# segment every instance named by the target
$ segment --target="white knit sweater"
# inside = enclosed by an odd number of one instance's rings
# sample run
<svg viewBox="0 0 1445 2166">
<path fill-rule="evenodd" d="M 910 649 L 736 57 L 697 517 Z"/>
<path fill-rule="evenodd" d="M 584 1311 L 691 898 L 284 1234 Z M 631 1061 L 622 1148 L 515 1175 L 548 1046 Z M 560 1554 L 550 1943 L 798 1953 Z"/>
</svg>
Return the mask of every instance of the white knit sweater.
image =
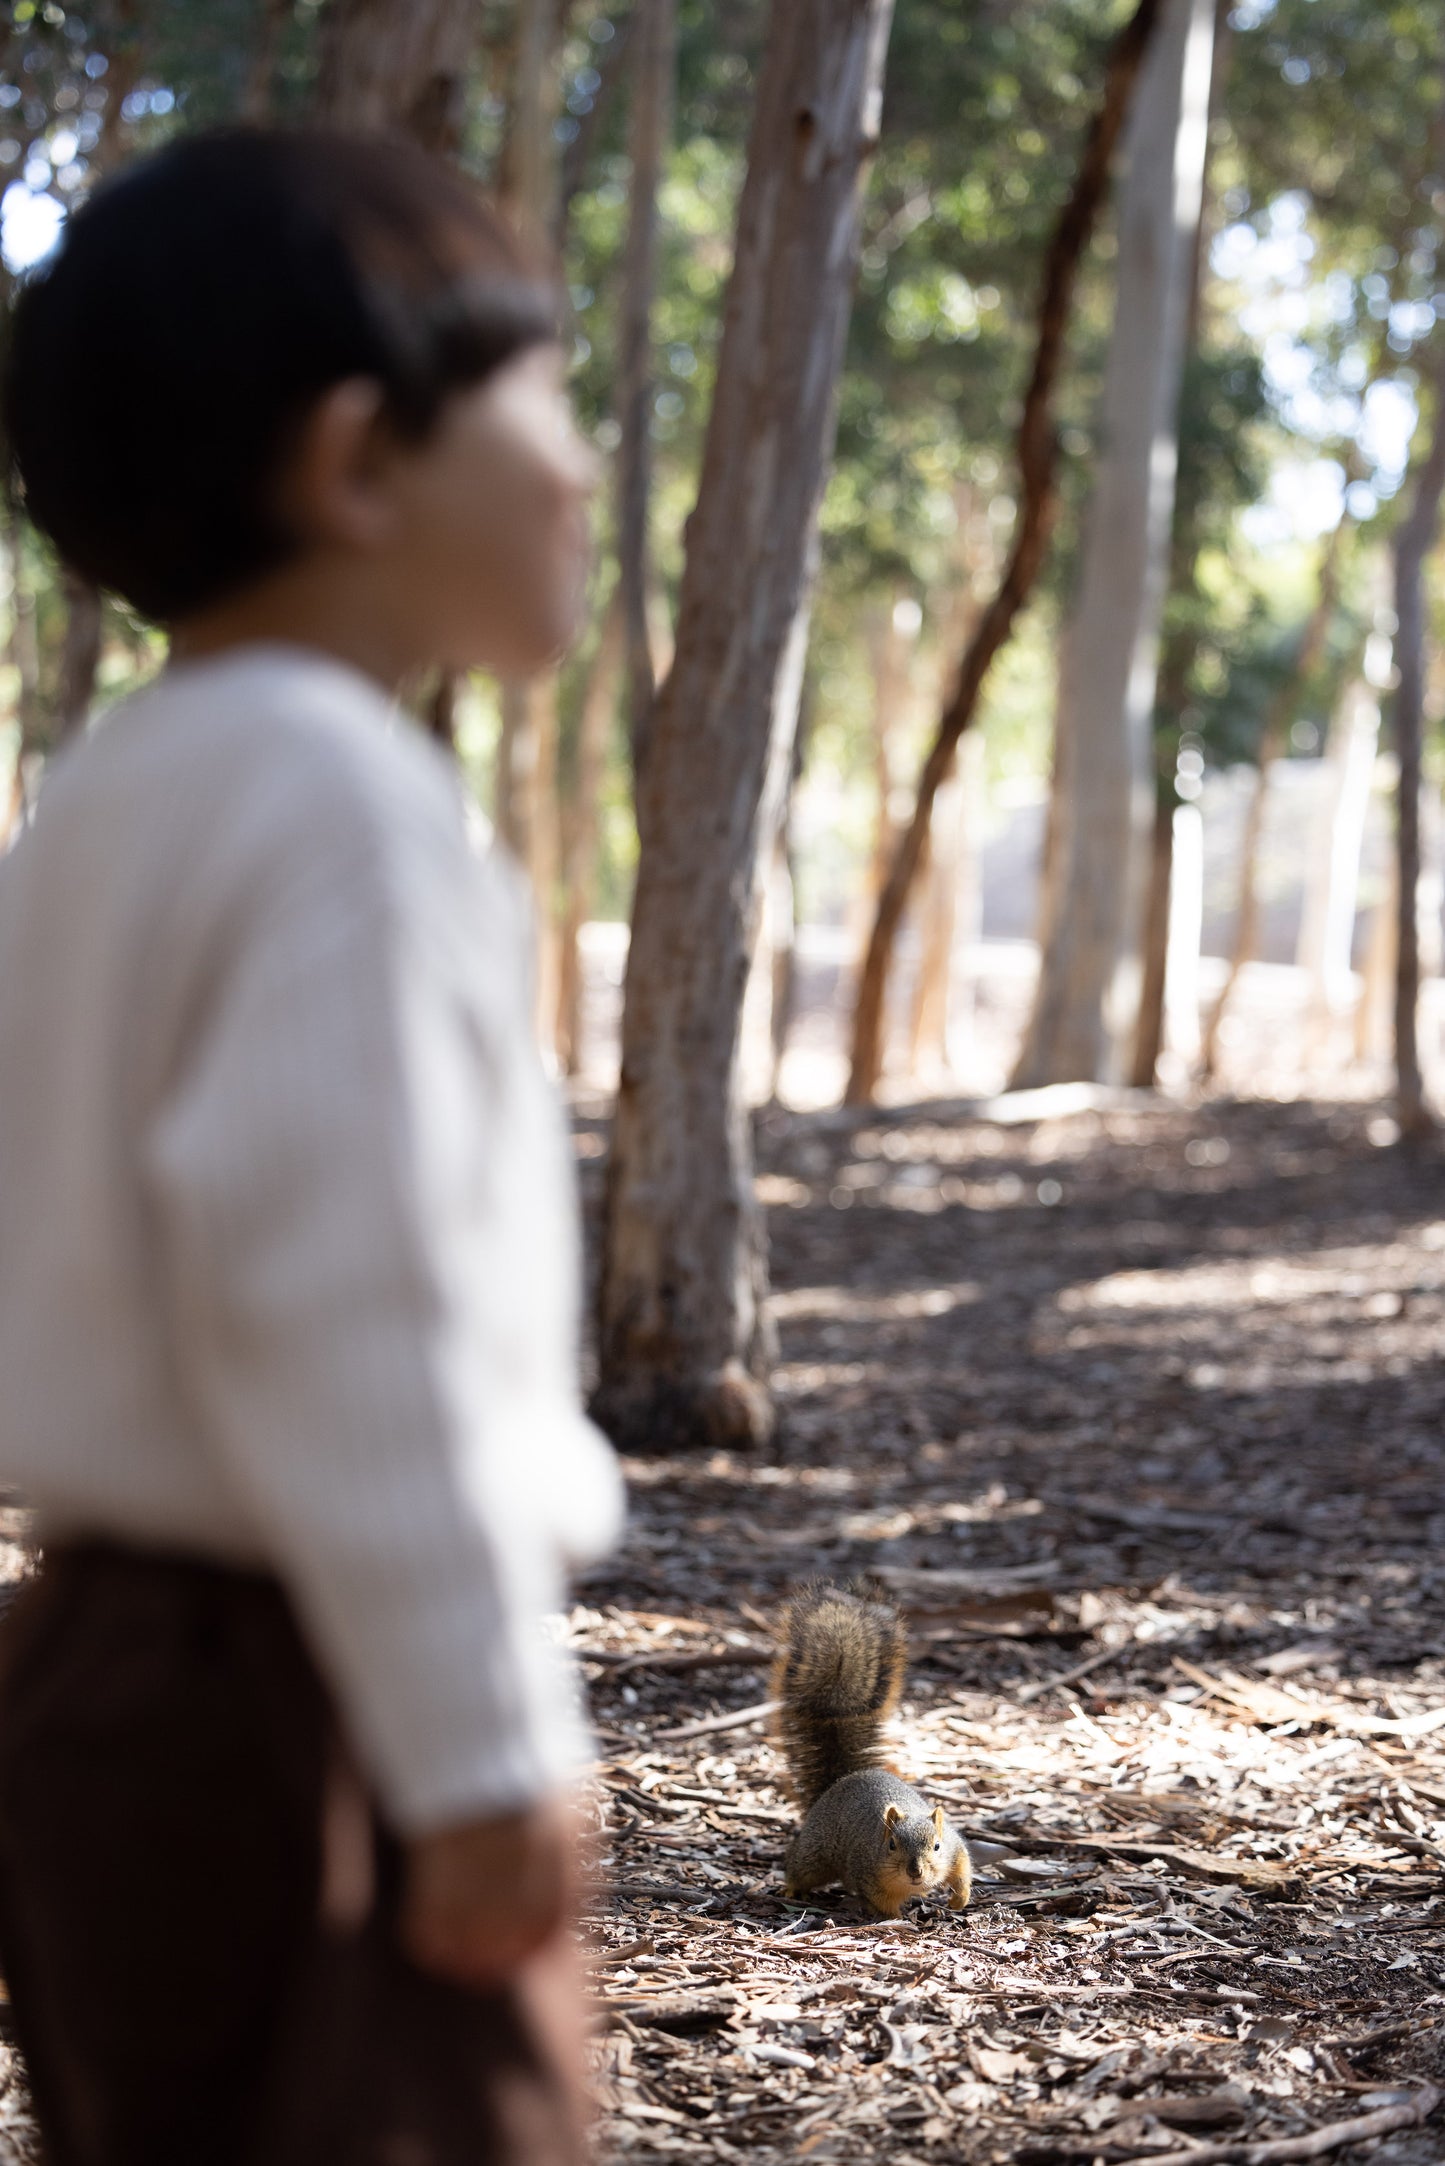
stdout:
<svg viewBox="0 0 1445 2166">
<path fill-rule="evenodd" d="M 473 850 L 452 767 L 362 676 L 302 649 L 255 647 L 170 670 L 54 762 L 31 827 L 0 865 L 0 1476 L 36 1506 L 47 1539 L 99 1536 L 274 1568 L 288 1588 L 386 1808 L 408 1832 L 519 1804 L 563 1780 L 577 1743 L 570 1678 L 544 1644 L 540 1614 L 560 1600 L 566 1564 L 597 1556 L 616 1538 L 621 1508 L 616 1462 L 580 1412 L 576 1380 L 577 1237 L 566 1137 L 531 1043 L 525 912 L 508 867 Z"/>
</svg>

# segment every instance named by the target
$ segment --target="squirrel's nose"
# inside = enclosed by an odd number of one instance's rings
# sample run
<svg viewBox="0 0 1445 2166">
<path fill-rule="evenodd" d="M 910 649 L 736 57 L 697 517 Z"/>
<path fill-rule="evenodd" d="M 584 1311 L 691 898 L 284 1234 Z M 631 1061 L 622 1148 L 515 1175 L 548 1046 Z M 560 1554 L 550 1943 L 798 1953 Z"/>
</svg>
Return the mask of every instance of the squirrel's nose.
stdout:
<svg viewBox="0 0 1445 2166">
<path fill-rule="evenodd" d="M 910 1878 L 918 1881 L 921 1877 L 921 1868 L 917 1859 L 910 1859 L 908 1865 L 908 1873 Z"/>
</svg>

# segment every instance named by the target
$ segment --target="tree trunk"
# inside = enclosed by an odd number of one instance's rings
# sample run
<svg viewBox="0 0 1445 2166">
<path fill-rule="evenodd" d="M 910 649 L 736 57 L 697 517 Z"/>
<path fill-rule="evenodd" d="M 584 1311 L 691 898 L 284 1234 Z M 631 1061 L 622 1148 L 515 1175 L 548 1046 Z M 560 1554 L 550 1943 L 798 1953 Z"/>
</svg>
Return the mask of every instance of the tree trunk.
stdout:
<svg viewBox="0 0 1445 2166">
<path fill-rule="evenodd" d="M 1154 716 L 1156 795 L 1143 941 L 1142 972 L 1130 1072 L 1133 1088 L 1152 1089 L 1168 1032 L 1168 1000 L 1171 955 L 1175 953 L 1176 919 L 1172 890 L 1176 862 L 1178 722 L 1186 711 L 1199 641 L 1198 627 L 1184 625 L 1166 642 L 1161 658 Z M 1200 211 L 1192 237 L 1185 357 L 1199 350 L 1209 251 L 1217 218 L 1210 156 L 1234 44 L 1229 22 L 1232 0 L 1215 0 L 1214 46 Z M 1170 548 L 1169 593 L 1183 592 L 1195 582 L 1199 552 L 1198 520 L 1176 504 Z M 1175 730 L 1167 743 L 1160 743 L 1159 716 L 1174 718 Z M 1191 1059 L 1198 1054 L 1197 1006 L 1188 1035 Z M 1055 826 L 1058 807 L 1051 794 L 1050 810 Z M 1041 915 L 1041 935 L 1048 920 Z"/>
<path fill-rule="evenodd" d="M 1385 890 L 1371 909 L 1359 998 L 1355 1009 L 1353 1054 L 1356 1061 L 1393 1060 L 1399 868 L 1397 851 L 1388 865 Z"/>
<path fill-rule="evenodd" d="M 1258 748 L 1257 765 L 1241 832 L 1238 900 L 1225 976 L 1212 1006 L 1202 1038 L 1199 1068 L 1202 1078 L 1213 1078 L 1217 1071 L 1221 1028 L 1244 967 L 1256 955 L 1259 927 L 1259 877 L 1261 848 L 1274 766 L 1284 747 L 1283 734 L 1276 725 L 1267 724 Z"/>
<path fill-rule="evenodd" d="M 1093 231 L 1108 182 L 1113 153 L 1164 0 L 1140 0 L 1135 13 L 1111 48 L 1102 96 L 1083 151 L 1074 186 L 1053 233 L 1045 265 L 1034 360 L 1018 433 L 1019 503 L 1011 551 L 998 586 L 963 653 L 954 687 L 920 776 L 912 817 L 898 844 L 877 909 L 857 992 L 847 1103 L 870 1102 L 882 1073 L 888 988 L 897 939 L 926 848 L 934 796 L 953 769 L 958 742 L 975 719 L 989 671 L 1033 589 L 1045 555 L 1056 509 L 1056 447 L 1052 411 L 1079 266 Z"/>
<path fill-rule="evenodd" d="M 1359 676 L 1348 684 L 1330 734 L 1326 763 L 1329 786 L 1313 840 L 1297 950 L 1298 962 L 1309 983 L 1301 1051 L 1307 1067 L 1329 1054 L 1336 1023 L 1351 1005 L 1353 990 L 1351 956 L 1363 838 L 1377 749 L 1381 711 L 1372 684 Z"/>
<path fill-rule="evenodd" d="M 1216 1073 L 1220 1029 L 1243 967 L 1253 957 L 1258 937 L 1258 862 L 1273 764 L 1286 748 L 1292 716 L 1322 653 L 1337 605 L 1341 545 L 1350 520 L 1344 514 L 1328 537 L 1321 563 L 1317 600 L 1303 632 L 1291 671 L 1269 706 L 1261 730 L 1255 783 L 1246 815 L 1241 851 L 1238 904 L 1226 975 L 1210 1013 L 1202 1041 L 1199 1072 L 1208 1079 Z"/>
<path fill-rule="evenodd" d="M 1398 1118 L 1403 1134 L 1420 1135 L 1435 1125 L 1424 1096 L 1417 1037 L 1420 970 L 1418 900 L 1421 868 L 1420 806 L 1425 666 L 1424 564 L 1437 539 L 1445 480 L 1445 338 L 1437 331 L 1432 434 L 1417 479 L 1414 500 L 1396 532 L 1394 550 L 1395 659 L 1398 677 L 1394 700 L 1394 738 L 1399 767 L 1397 810 L 1398 910 L 1395 992 L 1395 1058 Z"/>
<path fill-rule="evenodd" d="M 593 155 L 630 56 L 634 16 L 630 12 L 615 22 L 614 34 L 594 63 L 600 79 L 588 110 L 577 118 L 577 132 L 565 146 L 560 160 L 558 196 L 554 225 L 554 253 L 559 261 L 566 258 L 573 206 L 586 182 Z"/>
<path fill-rule="evenodd" d="M 0 491 L 0 516 L 4 520 L 6 548 L 11 576 L 9 659 L 15 673 L 16 693 L 15 715 L 20 741 L 20 760 L 40 749 L 43 734 L 39 652 L 35 597 L 24 563 L 24 518 L 9 491 Z"/>
<path fill-rule="evenodd" d="M 500 163 L 500 193 L 523 220 L 535 241 L 553 232 L 560 192 L 560 173 L 554 129 L 560 96 L 559 51 L 562 33 L 562 0 L 518 0 L 512 80 L 510 84 L 508 126 Z"/>
<path fill-rule="evenodd" d="M 759 79 L 698 502 L 689 522 L 676 654 L 654 709 L 636 803 L 641 847 L 624 1010 L 622 1070 L 611 1159 L 600 1302 L 600 1417 L 619 1439 L 656 1448 L 763 1439 L 771 1428 L 764 1233 L 753 1187 L 750 1137 L 739 1089 L 740 1015 L 759 910 L 761 881 L 788 781 L 806 649 L 817 515 L 836 428 L 836 391 L 855 273 L 862 174 L 875 136 L 892 0 L 774 0 Z"/>
<path fill-rule="evenodd" d="M 582 698 L 572 792 L 562 818 L 563 870 L 566 897 L 560 944 L 556 1046 L 558 1058 L 568 1076 L 580 1074 L 585 1056 L 581 931 L 594 907 L 599 843 L 601 795 L 608 742 L 615 715 L 623 658 L 623 625 L 619 601 L 615 592 L 605 612 Z"/>
<path fill-rule="evenodd" d="M 61 582 L 67 605 L 66 625 L 62 643 L 51 740 L 52 748 L 83 726 L 92 704 L 102 645 L 102 602 L 99 590 L 81 575 L 66 569 Z"/>
<path fill-rule="evenodd" d="M 450 670 L 443 670 L 438 675 L 425 701 L 422 717 L 427 732 L 448 751 L 455 752 L 459 684 L 457 674 Z"/>
<path fill-rule="evenodd" d="M 557 798 L 558 746 L 558 683 L 552 670 L 529 681 L 503 683 L 500 698 L 501 727 L 497 746 L 494 794 L 495 830 L 530 878 L 536 916 L 538 1023 L 544 1039 L 550 1037 L 560 975 L 558 931 L 555 914 L 560 859 L 559 810 Z"/>
<path fill-rule="evenodd" d="M 1045 931 L 1035 1005 L 1014 1079 L 1015 1087 L 1104 1078 L 1138 1006 L 1137 948 L 1154 790 L 1151 742 L 1159 623 L 1167 577 L 1177 445 L 1177 414 L 1192 278 L 1192 237 L 1200 216 L 1216 0 L 1167 0 L 1136 104 L 1120 218 L 1118 288 L 1103 398 L 1102 448 L 1084 529 L 1079 589 L 1062 645 L 1059 701 L 1062 757 L 1056 908 Z"/>
<path fill-rule="evenodd" d="M 798 789 L 803 776 L 816 710 L 816 680 L 805 676 L 800 698 L 786 797 L 778 821 L 769 889 L 768 914 L 771 920 L 771 987 L 770 1010 L 771 1066 L 768 1103 L 779 1102 L 783 1066 L 796 1013 L 797 973 L 796 859 L 794 815 Z"/>
<path fill-rule="evenodd" d="M 1200 1036 L 1200 973 L 1204 896 L 1204 821 L 1198 804 L 1176 805 L 1172 819 L 1172 862 L 1165 989 L 1165 1049 L 1175 1051 L 1189 1073 L 1198 1063 Z"/>
<path fill-rule="evenodd" d="M 1144 928 L 1143 971 L 1130 1080 L 1135 1088 L 1152 1089 L 1164 1040 L 1165 1004 L 1169 950 L 1170 910 L 1174 847 L 1174 792 L 1172 784 L 1156 789 L 1149 881 Z"/>
<path fill-rule="evenodd" d="M 53 714 L 45 749 L 52 750 L 84 723 L 93 701 L 102 645 L 102 597 L 99 589 L 70 568 L 62 568 L 61 585 L 67 609 Z M 89 186 L 93 189 L 116 165 L 123 151 L 121 131 L 125 122 L 124 105 L 140 79 L 145 55 L 133 5 L 119 10 L 116 37 L 105 78 L 105 105 L 99 134 L 89 159 Z"/>
<path fill-rule="evenodd" d="M 92 180 L 110 172 L 123 152 L 121 129 L 126 125 L 124 106 L 139 82 L 145 57 L 145 43 L 137 17 L 137 8 L 132 4 L 116 9 L 115 31 L 104 81 L 105 102 L 99 135 L 89 161 Z"/>
<path fill-rule="evenodd" d="M 620 600 L 625 631 L 628 718 L 635 763 L 640 765 L 655 689 L 654 666 L 648 623 L 650 556 L 648 541 L 653 380 L 652 311 L 656 274 L 659 187 L 671 128 L 671 108 L 676 59 L 676 0 L 636 0 L 633 32 L 634 68 L 629 135 L 631 170 L 629 212 L 618 335 L 617 539 Z"/>
<path fill-rule="evenodd" d="M 503 684 L 495 790 L 496 828 L 529 875 L 535 905 L 537 1022 L 540 1037 L 549 1044 L 558 1011 L 562 966 L 556 907 L 560 852 L 557 770 L 558 688 L 554 671 L 525 682 Z M 507 135 L 501 159 L 501 192 L 524 228 L 540 245 L 554 230 L 561 195 L 555 126 L 560 88 L 559 60 L 568 0 L 519 0 Z"/>
<path fill-rule="evenodd" d="M 317 78 L 312 109 L 334 125 L 365 131 L 403 130 L 433 151 L 451 155 L 459 148 L 465 121 L 467 84 L 480 36 L 481 0 L 329 0 L 319 24 Z"/>
<path fill-rule="evenodd" d="M 253 125 L 264 124 L 272 120 L 278 69 L 286 33 L 294 14 L 294 0 L 262 0 L 260 23 L 240 108 L 241 119 Z"/>
<path fill-rule="evenodd" d="M 872 746 L 877 805 L 867 901 L 871 910 L 882 892 L 896 848 L 899 830 L 894 807 L 896 788 L 896 743 L 910 706 L 910 644 L 899 623 L 896 604 L 869 610 L 865 629 L 873 691 Z"/>
<path fill-rule="evenodd" d="M 944 1072 L 954 1065 L 955 956 L 961 939 L 971 945 L 982 917 L 979 856 L 981 808 L 985 787 L 982 740 L 969 734 L 956 753 L 954 771 L 937 793 L 920 877 L 919 952 L 910 1019 L 909 1068 L 916 1074 L 925 1061 Z M 928 671 L 928 703 L 937 708 L 944 693 L 944 657 L 956 651 L 976 610 L 977 552 L 961 515 L 956 556 L 957 583 L 943 624 L 938 653 Z"/>
<path fill-rule="evenodd" d="M 937 792 L 918 908 L 918 962 L 909 1023 L 909 1070 L 917 1075 L 925 1065 L 942 1071 L 950 1065 L 950 1003 L 961 885 L 966 857 L 970 783 L 961 775 L 961 759 L 952 777 Z"/>
</svg>

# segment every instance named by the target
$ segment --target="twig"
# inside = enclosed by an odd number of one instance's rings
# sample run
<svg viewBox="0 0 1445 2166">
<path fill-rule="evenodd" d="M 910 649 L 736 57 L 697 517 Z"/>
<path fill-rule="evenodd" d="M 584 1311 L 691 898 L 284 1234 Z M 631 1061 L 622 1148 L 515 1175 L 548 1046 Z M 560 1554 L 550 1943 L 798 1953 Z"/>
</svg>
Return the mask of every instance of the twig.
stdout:
<svg viewBox="0 0 1445 2166">
<path fill-rule="evenodd" d="M 1027 1685 L 1012 1695 L 1016 1704 L 1026 1704 L 1056 1688 L 1066 1686 L 1085 1677 L 1117 1657 L 1123 1657 L 1126 1647 L 1107 1647 L 1084 1661 L 1060 1673 Z"/>
<path fill-rule="evenodd" d="M 653 1941 L 648 1936 L 631 1941 L 621 1948 L 596 1952 L 584 1951 L 584 1961 L 589 1971 L 596 1972 L 629 1964 L 636 1956 L 655 1952 Z"/>
<path fill-rule="evenodd" d="M 1390 1847 L 1404 1851 L 1408 1854 L 1420 1856 L 1440 1866 L 1445 1866 L 1445 1851 L 1438 1845 L 1418 1836 L 1391 1828 L 1387 1837 Z"/>
<path fill-rule="evenodd" d="M 769 1700 L 749 1707 L 724 1714 L 701 1719 L 678 1727 L 653 1733 L 656 1741 L 679 1741 L 706 1734 L 748 1726 L 763 1721 L 776 1712 L 782 1703 L 777 1700 Z"/>
<path fill-rule="evenodd" d="M 616 1676 L 624 1677 L 638 1671 L 683 1672 L 712 1667 L 736 1666 L 760 1668 L 772 1660 L 773 1650 L 763 1645 L 682 1652 L 631 1653 L 619 1650 L 577 1650 L 578 1659 L 611 1669 Z"/>
<path fill-rule="evenodd" d="M 1433 2086 L 1423 2085 L 1412 2099 L 1352 2120 L 1333 2122 L 1297 2137 L 1252 2142 L 1238 2139 L 1162 2152 L 1134 2153 L 1118 2166 L 1166 2166 L 1172 2161 L 1187 2162 L 1187 2166 L 1275 2166 L 1284 2162 L 1317 2158 L 1332 2150 L 1425 2122 L 1441 2103 L 1442 2093 Z"/>
</svg>

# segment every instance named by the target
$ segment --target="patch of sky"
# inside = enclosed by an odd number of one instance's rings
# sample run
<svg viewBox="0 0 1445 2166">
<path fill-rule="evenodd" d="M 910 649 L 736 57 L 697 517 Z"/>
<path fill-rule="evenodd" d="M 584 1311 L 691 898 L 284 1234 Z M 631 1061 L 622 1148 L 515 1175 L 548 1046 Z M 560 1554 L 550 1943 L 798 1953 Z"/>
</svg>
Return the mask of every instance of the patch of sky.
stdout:
<svg viewBox="0 0 1445 2166">
<path fill-rule="evenodd" d="M 1338 522 L 1343 504 L 1344 472 L 1337 460 L 1322 457 L 1280 461 L 1273 468 L 1264 498 L 1241 513 L 1240 528 L 1252 547 L 1265 551 L 1282 548 L 1294 542 L 1314 540 L 1333 529 Z"/>
<path fill-rule="evenodd" d="M 6 188 L 0 200 L 0 255 L 10 273 L 19 273 L 32 267 L 48 254 L 58 238 L 66 216 L 64 208 L 54 197 L 33 188 L 24 180 L 17 180 Z"/>
<path fill-rule="evenodd" d="M 1323 455 L 1323 447 L 1353 435 L 1369 470 L 1348 489 L 1351 515 L 1366 518 L 1400 485 L 1417 411 L 1411 387 L 1393 380 L 1365 389 L 1369 366 L 1364 347 L 1349 345 L 1330 374 L 1321 372 L 1316 344 L 1308 334 L 1351 323 L 1361 293 L 1369 313 L 1388 323 L 1394 349 L 1405 352 L 1432 325 L 1436 313 L 1429 301 L 1391 305 L 1389 282 L 1374 271 L 1357 288 L 1346 274 L 1335 270 L 1322 279 L 1311 274 L 1316 245 L 1308 230 L 1309 203 L 1301 193 L 1293 192 L 1276 197 L 1258 223 L 1236 220 L 1220 230 L 1210 257 L 1215 276 L 1237 290 L 1239 326 L 1260 352 L 1273 404 L 1287 427 L 1302 440 L 1298 457 L 1280 464 L 1264 500 L 1242 516 L 1244 531 L 1255 546 L 1267 549 L 1314 538 L 1335 525 L 1347 501 L 1346 476 L 1337 461 Z"/>
</svg>

